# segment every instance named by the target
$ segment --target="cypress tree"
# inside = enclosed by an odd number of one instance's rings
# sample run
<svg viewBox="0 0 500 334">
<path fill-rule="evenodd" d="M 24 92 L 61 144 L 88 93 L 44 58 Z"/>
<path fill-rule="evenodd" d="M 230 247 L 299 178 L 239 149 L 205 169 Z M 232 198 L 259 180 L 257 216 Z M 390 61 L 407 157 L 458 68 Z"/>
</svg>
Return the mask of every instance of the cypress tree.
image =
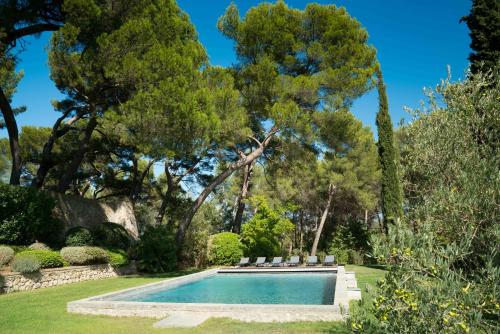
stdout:
<svg viewBox="0 0 500 334">
<path fill-rule="evenodd" d="M 398 177 L 394 139 L 392 122 L 388 110 L 388 103 L 385 84 L 384 84 L 380 67 L 377 66 L 376 73 L 378 81 L 377 86 L 379 97 L 379 110 L 376 117 L 376 123 L 378 131 L 378 149 L 380 162 L 382 170 L 381 191 L 382 213 L 383 213 L 386 232 L 388 222 L 393 222 L 402 216 L 402 195 Z"/>
<path fill-rule="evenodd" d="M 462 18 L 461 21 L 465 21 L 470 30 L 471 43 L 470 46 L 473 51 L 469 57 L 471 64 L 471 73 L 477 73 L 478 71 L 491 69 L 495 67 L 500 58 L 500 0 L 473 0 L 472 8 L 470 14 Z"/>
</svg>

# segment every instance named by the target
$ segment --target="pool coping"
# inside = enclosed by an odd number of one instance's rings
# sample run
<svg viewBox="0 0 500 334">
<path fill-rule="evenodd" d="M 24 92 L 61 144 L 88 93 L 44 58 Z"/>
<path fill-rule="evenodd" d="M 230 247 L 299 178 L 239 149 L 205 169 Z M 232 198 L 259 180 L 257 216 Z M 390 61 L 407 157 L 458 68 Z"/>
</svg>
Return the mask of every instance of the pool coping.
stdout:
<svg viewBox="0 0 500 334">
<path fill-rule="evenodd" d="M 134 316 L 156 318 L 164 318 L 168 316 L 179 314 L 203 314 L 213 317 L 226 317 L 242 321 L 270 322 L 305 321 L 334 321 L 343 319 L 347 313 L 350 299 L 360 299 L 360 291 L 356 287 L 354 273 L 348 273 L 342 265 L 337 267 L 298 267 L 245 269 L 221 268 L 210 269 L 201 272 L 121 290 L 70 302 L 67 305 L 67 311 L 71 313 L 116 316 Z M 133 294 L 165 288 L 173 288 L 219 273 L 241 273 L 258 272 L 262 273 L 277 272 L 336 272 L 335 296 L 333 305 L 264 304 L 227 304 L 205 303 L 173 303 L 151 302 L 112 301 L 102 299 L 119 294 Z"/>
</svg>

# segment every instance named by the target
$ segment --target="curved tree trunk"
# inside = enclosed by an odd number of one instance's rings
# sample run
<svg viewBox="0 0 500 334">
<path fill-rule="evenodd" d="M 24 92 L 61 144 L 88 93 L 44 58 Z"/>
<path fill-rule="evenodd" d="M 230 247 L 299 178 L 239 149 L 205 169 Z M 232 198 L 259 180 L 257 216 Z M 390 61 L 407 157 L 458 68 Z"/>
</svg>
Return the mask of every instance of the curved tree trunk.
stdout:
<svg viewBox="0 0 500 334">
<path fill-rule="evenodd" d="M 57 139 L 62 137 L 72 129 L 72 125 L 78 120 L 82 118 L 82 114 L 80 113 L 73 117 L 66 123 L 65 123 L 63 129 L 58 129 L 61 125 L 63 120 L 67 117 L 72 110 L 68 109 L 61 117 L 60 116 L 54 124 L 51 134 L 48 139 L 43 148 L 40 164 L 36 176 L 32 181 L 31 185 L 37 188 L 41 188 L 50 169 L 54 166 L 54 162 L 52 158 L 52 150 L 54 146 Z"/>
<path fill-rule="evenodd" d="M 243 215 L 245 207 L 245 203 L 244 201 L 247 197 L 250 189 L 251 179 L 254 164 L 253 162 L 244 167 L 243 180 L 241 190 L 237 200 L 236 211 L 232 227 L 232 232 L 239 234 L 241 231 L 241 227 Z"/>
<path fill-rule="evenodd" d="M 316 254 L 317 248 L 325 222 L 329 212 L 334 193 L 335 193 L 336 188 L 334 185 L 330 184 L 329 186 L 328 197 L 327 203 L 321 217 L 320 223 L 317 229 L 313 245 L 311 251 L 311 256 L 317 255 Z"/>
<path fill-rule="evenodd" d="M 11 168 L 10 185 L 20 185 L 20 180 L 22 164 L 19 141 L 19 136 L 17 124 L 15 117 L 14 112 L 11 107 L 10 103 L 0 86 L 0 107 L 5 123 L 8 132 L 11 155 L 12 169 Z"/>
<path fill-rule="evenodd" d="M 194 216 L 205 200 L 212 191 L 229 177 L 235 171 L 252 163 L 261 156 L 273 137 L 278 131 L 280 129 L 273 128 L 266 137 L 262 143 L 259 142 L 259 147 L 254 151 L 247 155 L 240 152 L 241 159 L 229 165 L 227 169 L 218 175 L 200 194 L 194 202 L 184 218 L 179 225 L 176 236 L 176 241 L 178 252 L 180 252 L 184 241 L 185 234 Z"/>
<path fill-rule="evenodd" d="M 94 115 L 89 121 L 86 128 L 85 127 L 84 137 L 80 143 L 79 149 L 77 150 L 67 168 L 61 177 L 59 181 L 57 191 L 63 193 L 68 189 L 86 153 L 90 147 L 90 140 L 93 132 L 97 125 L 97 120 Z"/>
</svg>

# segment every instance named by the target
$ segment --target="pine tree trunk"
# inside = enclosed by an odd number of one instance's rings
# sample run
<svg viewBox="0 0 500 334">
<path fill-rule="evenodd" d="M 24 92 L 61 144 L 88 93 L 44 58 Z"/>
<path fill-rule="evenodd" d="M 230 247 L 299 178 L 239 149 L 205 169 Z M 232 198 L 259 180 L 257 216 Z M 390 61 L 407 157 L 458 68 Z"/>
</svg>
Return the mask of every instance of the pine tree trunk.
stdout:
<svg viewBox="0 0 500 334">
<path fill-rule="evenodd" d="M 97 125 L 97 121 L 94 115 L 89 121 L 86 128 L 84 133 L 84 137 L 80 143 L 79 149 L 77 150 L 67 168 L 61 177 L 59 181 L 57 189 L 59 193 L 64 193 L 69 187 L 78 169 L 81 164 L 86 153 L 90 147 L 90 140 L 93 132 Z"/>
<path fill-rule="evenodd" d="M 251 163 L 244 167 L 243 180 L 241 190 L 237 200 L 236 209 L 237 207 L 232 227 L 232 232 L 235 233 L 240 234 L 243 215 L 245 207 L 245 203 L 244 201 L 247 197 L 250 189 L 251 179 L 254 163 Z"/>
<path fill-rule="evenodd" d="M 177 186 L 173 176 L 172 175 L 169 170 L 169 166 L 167 162 L 165 162 L 165 172 L 167 179 L 167 188 L 163 197 L 162 202 L 157 214 L 156 219 L 156 225 L 161 225 L 162 222 L 169 202 L 172 200 L 173 196 L 174 190 Z"/>
<path fill-rule="evenodd" d="M 218 175 L 200 194 L 194 202 L 184 218 L 179 225 L 176 236 L 176 241 L 178 253 L 179 255 L 184 241 L 185 234 L 194 216 L 208 196 L 215 188 L 223 182 L 236 171 L 252 163 L 261 156 L 273 137 L 278 131 L 280 129 L 273 128 L 256 150 L 247 155 L 242 155 L 239 160 L 229 165 L 227 169 Z"/>
<path fill-rule="evenodd" d="M 329 186 L 328 197 L 327 203 L 321 217 L 320 223 L 316 231 L 316 233 L 313 245 L 311 251 L 311 256 L 317 255 L 316 254 L 317 248 L 325 222 L 329 212 L 334 193 L 336 188 L 334 185 L 330 184 Z"/>
<path fill-rule="evenodd" d="M 8 132 L 11 155 L 11 160 L 12 166 L 11 170 L 10 183 L 12 185 L 20 185 L 20 180 L 22 165 L 21 152 L 20 154 L 19 136 L 17 124 L 15 117 L 14 112 L 11 107 L 10 103 L 0 86 L 0 107 L 5 123 Z"/>
</svg>

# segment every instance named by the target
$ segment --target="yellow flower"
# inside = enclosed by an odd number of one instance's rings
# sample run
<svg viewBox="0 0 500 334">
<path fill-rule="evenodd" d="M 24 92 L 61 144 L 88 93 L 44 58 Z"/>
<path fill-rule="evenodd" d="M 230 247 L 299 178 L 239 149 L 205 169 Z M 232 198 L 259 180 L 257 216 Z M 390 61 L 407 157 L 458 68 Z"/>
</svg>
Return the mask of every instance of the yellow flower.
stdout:
<svg viewBox="0 0 500 334">
<path fill-rule="evenodd" d="M 470 330 L 469 327 L 463 322 L 458 323 L 458 324 L 467 334 Z"/>
<path fill-rule="evenodd" d="M 465 288 L 462 288 L 462 290 L 464 293 L 468 293 L 468 291 L 470 287 L 470 283 L 469 282 Z"/>
<path fill-rule="evenodd" d="M 458 314 L 452 311 L 451 310 L 448 314 L 452 317 L 454 317 L 458 315 Z"/>
</svg>

